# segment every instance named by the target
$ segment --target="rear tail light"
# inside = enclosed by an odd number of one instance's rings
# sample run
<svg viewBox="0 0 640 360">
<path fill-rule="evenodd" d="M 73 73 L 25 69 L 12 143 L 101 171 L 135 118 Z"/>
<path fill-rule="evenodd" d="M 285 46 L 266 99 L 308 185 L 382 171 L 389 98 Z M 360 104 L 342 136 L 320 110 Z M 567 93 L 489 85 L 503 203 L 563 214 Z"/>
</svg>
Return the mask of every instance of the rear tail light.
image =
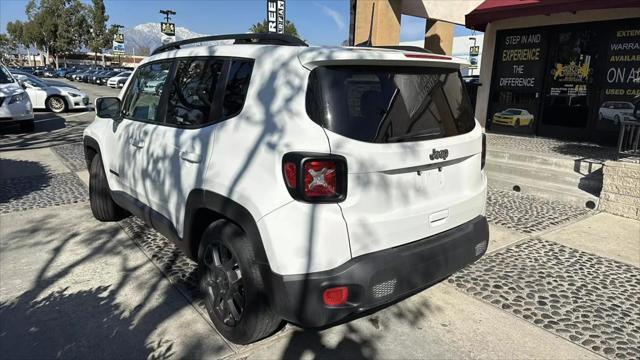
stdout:
<svg viewBox="0 0 640 360">
<path fill-rule="evenodd" d="M 335 306 L 344 305 L 347 303 L 349 295 L 349 288 L 344 286 L 340 287 L 335 287 L 326 289 L 323 293 L 323 300 L 325 305 L 330 306 Z"/>
<path fill-rule="evenodd" d="M 482 145 L 481 164 L 481 170 L 484 169 L 486 161 L 487 144 L 486 143 L 486 135 L 484 132 L 482 135 Z"/>
<path fill-rule="evenodd" d="M 289 192 L 293 198 L 301 201 L 317 203 L 328 202 L 338 202 L 342 201 L 346 198 L 347 182 L 347 169 L 345 157 L 335 155 L 308 153 L 289 153 L 284 156 L 283 163 L 283 175 L 285 184 Z"/>
</svg>

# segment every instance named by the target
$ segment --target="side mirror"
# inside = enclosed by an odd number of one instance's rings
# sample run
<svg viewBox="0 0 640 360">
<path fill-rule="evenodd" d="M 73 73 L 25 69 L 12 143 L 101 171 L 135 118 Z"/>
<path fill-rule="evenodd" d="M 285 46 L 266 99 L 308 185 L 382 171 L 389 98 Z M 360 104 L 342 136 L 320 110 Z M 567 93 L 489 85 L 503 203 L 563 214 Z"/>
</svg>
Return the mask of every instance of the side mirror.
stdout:
<svg viewBox="0 0 640 360">
<path fill-rule="evenodd" d="M 24 89 L 27 89 L 27 85 L 24 81 L 20 80 L 18 80 L 18 84 Z"/>
<path fill-rule="evenodd" d="M 120 120 L 121 114 L 121 100 L 117 97 L 102 97 L 96 99 L 95 104 L 95 109 L 97 117 L 104 118 L 110 118 L 114 120 Z"/>
</svg>

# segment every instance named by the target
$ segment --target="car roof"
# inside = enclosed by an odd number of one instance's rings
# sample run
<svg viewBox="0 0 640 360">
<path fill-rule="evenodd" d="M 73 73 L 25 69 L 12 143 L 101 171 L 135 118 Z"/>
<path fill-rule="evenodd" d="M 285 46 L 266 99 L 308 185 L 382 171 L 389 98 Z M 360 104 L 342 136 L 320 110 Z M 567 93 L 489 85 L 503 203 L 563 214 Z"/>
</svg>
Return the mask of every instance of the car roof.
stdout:
<svg viewBox="0 0 640 360">
<path fill-rule="evenodd" d="M 283 55 L 297 56 L 301 64 L 309 69 L 323 65 L 367 64 L 374 65 L 419 66 L 432 66 L 458 68 L 470 66 L 465 60 L 449 56 L 397 49 L 366 47 L 288 46 L 264 44 L 223 44 L 193 46 L 177 49 L 164 51 L 146 58 L 140 65 L 157 60 L 184 57 L 217 56 L 259 59 L 264 56 L 269 56 L 276 52 Z"/>
</svg>

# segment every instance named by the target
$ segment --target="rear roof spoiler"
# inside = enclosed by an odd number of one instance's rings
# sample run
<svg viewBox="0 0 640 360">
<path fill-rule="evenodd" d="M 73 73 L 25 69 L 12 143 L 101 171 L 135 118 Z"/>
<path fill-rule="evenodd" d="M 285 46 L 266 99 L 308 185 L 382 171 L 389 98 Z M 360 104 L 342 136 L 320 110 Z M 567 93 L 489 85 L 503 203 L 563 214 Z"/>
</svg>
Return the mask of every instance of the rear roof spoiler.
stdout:
<svg viewBox="0 0 640 360">
<path fill-rule="evenodd" d="M 166 44 L 159 47 L 154 50 L 151 55 L 155 55 L 167 51 L 180 49 L 183 45 L 206 42 L 224 40 L 234 40 L 234 44 L 264 44 L 273 45 L 296 46 L 301 46 L 308 47 L 307 43 L 296 37 L 289 35 L 273 33 L 257 33 L 253 34 L 237 34 L 217 35 L 200 37 L 182 40 Z"/>
</svg>

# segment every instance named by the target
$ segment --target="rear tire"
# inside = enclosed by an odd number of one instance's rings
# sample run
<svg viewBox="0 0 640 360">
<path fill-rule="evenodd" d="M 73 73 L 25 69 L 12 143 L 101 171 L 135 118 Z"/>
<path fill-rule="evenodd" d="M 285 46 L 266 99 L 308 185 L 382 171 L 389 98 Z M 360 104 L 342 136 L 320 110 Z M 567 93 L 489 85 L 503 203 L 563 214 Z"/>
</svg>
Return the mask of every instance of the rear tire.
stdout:
<svg viewBox="0 0 640 360">
<path fill-rule="evenodd" d="M 282 321 L 272 310 L 265 295 L 265 282 L 256 263 L 254 248 L 242 230 L 234 224 L 226 220 L 218 220 L 207 227 L 201 240 L 198 252 L 198 260 L 200 276 L 200 287 L 205 299 L 205 305 L 210 317 L 216 328 L 225 338 L 237 344 L 249 344 L 272 334 L 279 326 Z"/>
<path fill-rule="evenodd" d="M 19 123 L 20 129 L 23 132 L 32 132 L 36 129 L 35 128 L 34 120 L 24 120 L 26 121 L 22 121 Z"/>
<path fill-rule="evenodd" d="M 128 216 L 127 212 L 115 203 L 112 198 L 100 154 L 96 154 L 91 162 L 90 169 L 89 193 L 91 210 L 96 219 L 102 221 L 118 221 Z"/>
</svg>

